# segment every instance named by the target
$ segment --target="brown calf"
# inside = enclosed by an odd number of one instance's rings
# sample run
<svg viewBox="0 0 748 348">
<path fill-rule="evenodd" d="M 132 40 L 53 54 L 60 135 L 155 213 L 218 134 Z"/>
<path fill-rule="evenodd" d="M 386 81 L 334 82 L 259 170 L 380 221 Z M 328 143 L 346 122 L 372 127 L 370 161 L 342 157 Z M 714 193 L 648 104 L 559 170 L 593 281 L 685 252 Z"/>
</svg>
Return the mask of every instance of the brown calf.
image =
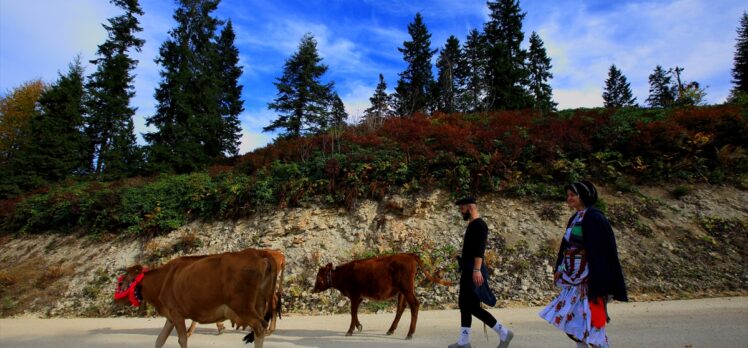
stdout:
<svg viewBox="0 0 748 348">
<path fill-rule="evenodd" d="M 245 341 L 255 341 L 255 348 L 262 348 L 267 322 L 265 315 L 276 285 L 277 273 L 277 266 L 272 256 L 264 251 L 247 249 L 242 251 L 214 255 L 183 257 L 175 259 L 156 269 L 148 271 L 139 265 L 128 268 L 126 274 L 120 277 L 115 295 L 115 303 L 125 303 L 129 300 L 132 305 L 140 305 L 142 299 L 153 305 L 160 315 L 164 316 L 167 320 L 155 343 L 157 348 L 162 347 L 172 330 L 176 327 L 181 348 L 187 348 L 187 332 L 185 320 L 190 319 L 202 323 L 213 323 L 229 319 L 242 328 L 251 327 L 252 332 L 245 337 Z"/>
<path fill-rule="evenodd" d="M 270 320 L 270 324 L 266 331 L 266 336 L 270 335 L 276 330 L 277 320 L 281 318 L 283 289 L 283 284 L 285 264 L 285 256 L 280 250 L 272 249 L 260 249 L 263 251 L 267 252 L 275 261 L 278 268 L 278 278 L 274 296 L 272 296 L 269 311 L 271 316 Z M 197 326 L 197 322 L 193 321 L 188 330 L 186 335 L 190 336 L 193 334 Z M 220 335 L 225 329 L 223 322 L 216 322 L 217 331 L 217 335 Z M 235 326 L 233 322 L 231 326 Z"/>
<path fill-rule="evenodd" d="M 361 331 L 362 327 L 357 315 L 358 308 L 364 297 L 375 300 L 387 300 L 397 295 L 398 300 L 396 316 L 387 333 L 389 336 L 395 331 L 406 305 L 410 306 L 411 318 L 410 326 L 406 339 L 411 339 L 415 331 L 418 313 L 419 302 L 415 296 L 415 289 L 414 282 L 418 266 L 422 264 L 418 255 L 412 254 L 398 254 L 353 261 L 334 267 L 331 262 L 319 269 L 315 282 L 314 292 L 319 292 L 332 288 L 338 289 L 345 296 L 351 300 L 351 323 L 346 334 L 348 336 L 352 335 L 354 327 Z M 424 273 L 429 280 L 446 285 L 450 284 L 433 278 L 424 269 Z"/>
</svg>

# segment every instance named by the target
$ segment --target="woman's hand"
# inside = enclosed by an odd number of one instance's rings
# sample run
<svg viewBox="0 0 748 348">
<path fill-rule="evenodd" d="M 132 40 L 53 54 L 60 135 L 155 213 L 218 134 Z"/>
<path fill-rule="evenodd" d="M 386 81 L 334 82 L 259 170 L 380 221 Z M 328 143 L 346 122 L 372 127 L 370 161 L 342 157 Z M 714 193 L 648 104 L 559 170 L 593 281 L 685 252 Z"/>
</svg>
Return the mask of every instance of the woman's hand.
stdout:
<svg viewBox="0 0 748 348">
<path fill-rule="evenodd" d="M 554 283 L 557 282 L 561 275 L 561 272 L 555 272 L 553 277 L 553 281 Z"/>
<path fill-rule="evenodd" d="M 478 271 L 474 271 L 473 274 L 473 281 L 475 285 L 479 287 L 482 286 L 482 285 L 484 281 L 482 274 Z"/>
</svg>

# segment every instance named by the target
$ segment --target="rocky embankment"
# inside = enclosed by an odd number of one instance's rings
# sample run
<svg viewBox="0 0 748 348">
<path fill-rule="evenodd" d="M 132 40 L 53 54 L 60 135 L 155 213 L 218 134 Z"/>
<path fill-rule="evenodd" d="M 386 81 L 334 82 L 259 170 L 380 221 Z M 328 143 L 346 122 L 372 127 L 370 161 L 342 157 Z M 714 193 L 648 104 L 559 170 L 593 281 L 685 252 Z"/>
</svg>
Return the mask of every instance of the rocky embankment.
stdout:
<svg viewBox="0 0 748 348">
<path fill-rule="evenodd" d="M 138 263 L 156 266 L 178 256 L 238 250 L 249 247 L 282 249 L 287 257 L 284 306 L 286 311 L 309 313 L 345 312 L 349 302 L 335 290 L 313 295 L 311 290 L 318 267 L 328 262 L 341 263 L 352 259 L 399 251 L 419 252 L 428 268 L 442 278 L 456 280 L 454 257 L 459 251 L 465 226 L 447 193 L 438 191 L 416 196 L 391 196 L 379 202 L 363 201 L 350 211 L 312 205 L 293 209 L 267 210 L 237 221 L 193 222 L 169 234 L 145 240 L 126 236 L 67 236 L 52 234 L 0 237 L 0 315 L 5 316 L 20 315 L 47 316 L 102 316 L 137 314 L 133 309 L 116 308 L 111 303 L 116 277 L 123 267 Z M 601 189 L 604 207 L 614 227 L 624 271 L 633 300 L 680 298 L 748 294 L 748 193 L 732 187 L 696 186 L 687 188 L 640 187 L 636 192 L 624 193 Z M 488 195 L 479 198 L 481 211 L 490 229 L 488 261 L 492 273 L 491 284 L 498 296 L 500 306 L 544 303 L 556 293 L 551 284 L 552 266 L 564 226 L 571 213 L 563 203 Z M 457 288 L 431 284 L 419 276 L 418 295 L 424 308 L 446 308 L 456 306 Z M 393 310 L 393 302 L 364 302 L 363 311 Z"/>
</svg>

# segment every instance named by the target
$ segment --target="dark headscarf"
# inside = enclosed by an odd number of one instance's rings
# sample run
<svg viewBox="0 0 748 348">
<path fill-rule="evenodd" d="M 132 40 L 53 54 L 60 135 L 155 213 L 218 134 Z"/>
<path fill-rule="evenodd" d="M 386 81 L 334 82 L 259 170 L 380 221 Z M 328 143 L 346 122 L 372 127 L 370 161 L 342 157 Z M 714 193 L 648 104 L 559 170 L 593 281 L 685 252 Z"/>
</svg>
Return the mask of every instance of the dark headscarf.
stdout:
<svg viewBox="0 0 748 348">
<path fill-rule="evenodd" d="M 571 191 L 578 195 L 586 207 L 590 207 L 596 203 L 598 199 L 598 194 L 596 189 L 592 183 L 586 180 L 581 181 L 572 183 L 565 186 L 565 190 Z"/>
</svg>

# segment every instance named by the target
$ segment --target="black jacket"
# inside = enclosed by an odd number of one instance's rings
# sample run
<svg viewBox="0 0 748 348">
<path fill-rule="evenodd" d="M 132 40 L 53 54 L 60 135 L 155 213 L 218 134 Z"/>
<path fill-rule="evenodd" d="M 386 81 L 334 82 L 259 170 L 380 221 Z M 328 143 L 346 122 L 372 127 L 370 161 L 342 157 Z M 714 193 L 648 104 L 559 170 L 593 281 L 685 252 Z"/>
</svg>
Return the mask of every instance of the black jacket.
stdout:
<svg viewBox="0 0 748 348">
<path fill-rule="evenodd" d="M 612 295 L 617 301 L 628 301 L 627 293 L 623 274 L 618 256 L 617 248 L 614 234 L 610 225 L 603 213 L 594 207 L 588 208 L 582 221 L 582 228 L 589 269 L 588 278 L 588 297 L 593 298 L 601 296 Z M 568 242 L 564 239 L 559 250 L 555 269 L 557 269 L 563 260 L 564 252 L 569 246 Z M 566 226 L 571 226 L 574 216 L 572 216 Z"/>
</svg>

